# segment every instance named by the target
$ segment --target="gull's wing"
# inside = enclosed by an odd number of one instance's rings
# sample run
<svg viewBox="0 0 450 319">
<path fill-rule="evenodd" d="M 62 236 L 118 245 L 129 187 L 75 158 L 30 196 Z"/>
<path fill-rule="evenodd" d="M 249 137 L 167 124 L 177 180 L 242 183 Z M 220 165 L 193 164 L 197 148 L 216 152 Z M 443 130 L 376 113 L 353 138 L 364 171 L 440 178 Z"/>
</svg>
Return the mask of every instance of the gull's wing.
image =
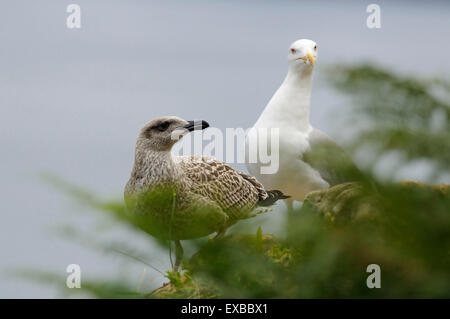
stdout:
<svg viewBox="0 0 450 319">
<path fill-rule="evenodd" d="M 241 213 L 246 213 L 256 207 L 259 202 L 265 200 L 268 196 L 262 185 L 252 177 L 238 171 L 227 164 L 219 161 L 213 158 L 200 156 L 182 156 L 178 157 L 178 164 L 179 164 L 190 181 L 190 191 L 210 199 L 220 205 L 225 212 L 235 219 L 239 219 Z"/>
<path fill-rule="evenodd" d="M 280 199 L 285 199 L 290 197 L 277 190 L 266 191 L 261 183 L 254 177 L 234 169 L 229 165 L 219 161 L 212 157 L 200 156 L 180 156 L 176 158 L 178 163 L 182 168 L 184 173 L 190 182 L 190 191 L 205 198 L 215 202 L 223 209 L 232 220 L 235 220 L 249 217 L 248 213 L 258 206 L 270 206 Z"/>
<path fill-rule="evenodd" d="M 309 150 L 303 153 L 301 160 L 309 164 L 310 166 L 318 171 L 323 179 L 328 182 L 331 186 L 355 180 L 356 175 L 359 171 L 349 156 L 330 138 L 324 133 L 316 129 L 313 129 L 308 137 L 308 141 L 310 146 Z"/>
</svg>

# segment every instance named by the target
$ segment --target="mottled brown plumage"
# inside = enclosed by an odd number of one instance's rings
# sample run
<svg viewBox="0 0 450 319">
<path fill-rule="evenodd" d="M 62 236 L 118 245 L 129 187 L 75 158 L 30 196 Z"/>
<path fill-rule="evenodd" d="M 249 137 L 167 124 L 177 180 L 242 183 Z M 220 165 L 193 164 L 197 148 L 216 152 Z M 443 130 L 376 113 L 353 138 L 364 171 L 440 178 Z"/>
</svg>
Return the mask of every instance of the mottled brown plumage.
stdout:
<svg viewBox="0 0 450 319">
<path fill-rule="evenodd" d="M 183 136 L 197 127 L 193 121 L 186 121 L 176 117 L 165 117 L 151 121 L 141 130 L 136 145 L 134 166 L 129 180 L 125 189 L 125 199 L 128 207 L 132 213 L 144 218 L 147 222 L 146 230 L 153 235 L 160 238 L 175 240 L 177 244 L 177 248 L 182 249 L 178 240 L 197 238 L 216 232 L 221 236 L 227 228 L 239 220 L 255 216 L 255 209 L 259 206 L 269 206 L 279 199 L 287 197 L 278 191 L 266 191 L 262 185 L 253 177 L 236 170 L 227 164 L 210 157 L 200 156 L 172 156 L 171 147 Z M 204 120 L 197 124 L 203 129 L 209 126 Z"/>
</svg>

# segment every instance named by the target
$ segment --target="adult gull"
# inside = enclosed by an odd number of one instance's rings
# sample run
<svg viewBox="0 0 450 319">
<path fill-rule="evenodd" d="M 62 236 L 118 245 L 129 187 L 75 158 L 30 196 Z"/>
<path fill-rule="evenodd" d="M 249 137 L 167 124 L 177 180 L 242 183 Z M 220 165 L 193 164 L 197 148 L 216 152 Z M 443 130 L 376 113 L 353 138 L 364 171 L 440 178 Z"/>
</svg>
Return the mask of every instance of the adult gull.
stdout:
<svg viewBox="0 0 450 319">
<path fill-rule="evenodd" d="M 246 164 L 248 171 L 260 181 L 265 187 L 278 189 L 292 197 L 287 201 L 288 207 L 292 211 L 292 200 L 303 201 L 306 195 L 312 191 L 325 189 L 334 185 L 352 180 L 352 176 L 348 173 L 356 168 L 351 160 L 339 146 L 324 133 L 311 125 L 309 117 L 313 72 L 316 63 L 318 51 L 317 45 L 314 41 L 306 39 L 296 40 L 290 47 L 288 55 L 288 72 L 282 84 L 275 93 L 254 125 L 248 132 L 246 142 Z M 264 174 L 262 169 L 266 164 L 258 159 L 262 145 L 270 145 L 271 140 L 270 133 L 260 133 L 272 129 L 279 129 L 279 170 L 272 174 Z M 266 143 L 260 143 L 261 139 L 267 139 Z M 250 160 L 250 158 L 258 158 L 256 162 Z M 250 147 L 250 142 L 255 144 Z M 276 148 L 272 147 L 272 152 Z"/>
</svg>

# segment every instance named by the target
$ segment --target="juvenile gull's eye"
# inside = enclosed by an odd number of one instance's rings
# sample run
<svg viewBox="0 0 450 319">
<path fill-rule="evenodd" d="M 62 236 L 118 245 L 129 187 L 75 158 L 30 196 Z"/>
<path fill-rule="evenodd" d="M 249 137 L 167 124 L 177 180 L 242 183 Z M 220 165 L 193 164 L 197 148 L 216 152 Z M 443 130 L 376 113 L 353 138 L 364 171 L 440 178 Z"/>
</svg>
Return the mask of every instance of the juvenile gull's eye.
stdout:
<svg viewBox="0 0 450 319">
<path fill-rule="evenodd" d="M 165 122 L 160 123 L 157 128 L 159 129 L 157 130 L 164 131 L 169 127 L 170 123 L 167 121 L 163 121 Z"/>
</svg>

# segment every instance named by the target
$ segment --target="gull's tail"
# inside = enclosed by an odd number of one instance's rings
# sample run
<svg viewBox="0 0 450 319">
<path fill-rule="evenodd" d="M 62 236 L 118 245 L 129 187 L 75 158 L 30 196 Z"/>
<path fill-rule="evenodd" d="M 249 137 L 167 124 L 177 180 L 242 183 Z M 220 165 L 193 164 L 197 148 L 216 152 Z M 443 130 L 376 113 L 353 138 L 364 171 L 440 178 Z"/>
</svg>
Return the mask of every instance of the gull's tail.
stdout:
<svg viewBox="0 0 450 319">
<path fill-rule="evenodd" d="M 258 206 L 270 206 L 274 204 L 277 201 L 281 199 L 285 199 L 290 198 L 290 196 L 283 194 L 281 191 L 277 190 L 271 190 L 266 192 L 268 196 L 265 199 L 258 202 Z"/>
</svg>

